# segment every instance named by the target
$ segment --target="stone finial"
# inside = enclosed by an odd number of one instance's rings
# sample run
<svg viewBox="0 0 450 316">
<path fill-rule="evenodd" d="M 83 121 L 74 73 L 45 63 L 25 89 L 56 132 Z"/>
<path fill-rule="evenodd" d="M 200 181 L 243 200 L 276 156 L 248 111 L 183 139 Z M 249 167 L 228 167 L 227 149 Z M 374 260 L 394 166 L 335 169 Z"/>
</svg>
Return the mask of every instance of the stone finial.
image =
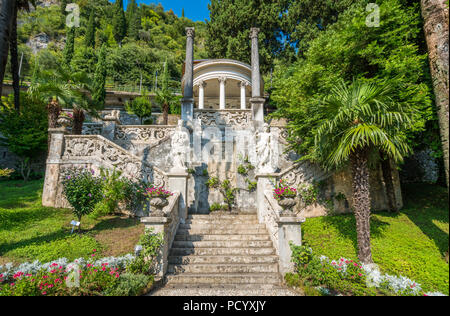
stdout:
<svg viewBox="0 0 450 316">
<path fill-rule="evenodd" d="M 185 28 L 187 37 L 194 37 L 195 33 L 195 31 L 194 27 L 187 27 Z"/>
<path fill-rule="evenodd" d="M 250 39 L 257 38 L 260 31 L 260 30 L 261 29 L 254 27 L 250 29 L 250 38 L 252 38 Z"/>
</svg>

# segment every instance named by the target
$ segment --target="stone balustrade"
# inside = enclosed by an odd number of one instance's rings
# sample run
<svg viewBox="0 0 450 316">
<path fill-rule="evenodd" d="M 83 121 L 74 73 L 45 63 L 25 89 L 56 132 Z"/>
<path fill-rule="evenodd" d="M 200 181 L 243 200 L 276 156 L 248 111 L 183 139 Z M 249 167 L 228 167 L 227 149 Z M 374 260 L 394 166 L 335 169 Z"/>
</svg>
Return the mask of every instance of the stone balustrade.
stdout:
<svg viewBox="0 0 450 316">
<path fill-rule="evenodd" d="M 151 234 L 157 234 L 162 233 L 164 240 L 160 254 L 160 255 L 157 259 L 156 270 L 155 275 L 160 279 L 164 276 L 168 268 L 168 256 L 178 228 L 179 224 L 184 222 L 185 218 L 180 214 L 179 205 L 180 205 L 179 201 L 181 196 L 180 192 L 176 191 L 169 199 L 169 203 L 163 210 L 165 216 L 155 217 L 150 216 L 141 218 L 141 222 L 144 224 L 146 229 L 151 229 Z"/>
</svg>

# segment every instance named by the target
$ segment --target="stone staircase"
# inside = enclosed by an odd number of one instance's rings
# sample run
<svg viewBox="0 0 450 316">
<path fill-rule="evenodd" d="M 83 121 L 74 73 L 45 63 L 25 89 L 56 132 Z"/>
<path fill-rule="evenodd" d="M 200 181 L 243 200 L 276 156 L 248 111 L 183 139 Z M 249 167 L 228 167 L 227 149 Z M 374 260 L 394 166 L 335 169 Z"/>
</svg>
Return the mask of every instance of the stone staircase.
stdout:
<svg viewBox="0 0 450 316">
<path fill-rule="evenodd" d="M 192 296 L 214 295 L 223 296 L 251 296 L 300 295 L 282 286 L 282 279 L 278 269 L 278 258 L 272 243 L 264 225 L 258 223 L 256 214 L 231 215 L 227 214 L 212 214 L 210 215 L 190 215 L 184 224 L 180 224 L 169 254 L 169 264 L 167 276 L 167 284 L 162 288 L 155 291 L 152 295 L 161 296 L 171 296 L 175 295 Z"/>
</svg>

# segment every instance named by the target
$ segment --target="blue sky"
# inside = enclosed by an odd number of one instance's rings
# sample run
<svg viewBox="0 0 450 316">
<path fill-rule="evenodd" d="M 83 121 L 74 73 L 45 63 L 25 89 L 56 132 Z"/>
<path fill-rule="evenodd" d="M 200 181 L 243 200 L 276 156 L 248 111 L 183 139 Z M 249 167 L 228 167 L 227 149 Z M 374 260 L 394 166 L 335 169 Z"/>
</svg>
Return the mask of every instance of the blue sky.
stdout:
<svg viewBox="0 0 450 316">
<path fill-rule="evenodd" d="M 204 21 L 205 19 L 209 19 L 209 11 L 207 6 L 210 1 L 208 0 L 162 0 L 158 1 L 146 0 L 137 0 L 138 3 L 146 3 L 144 4 L 154 3 L 156 4 L 161 3 L 165 10 L 172 9 L 177 16 L 181 16 L 182 10 L 184 8 L 186 17 L 194 21 Z M 127 7 L 128 0 L 124 0 L 124 7 Z M 115 0 L 110 0 L 111 2 L 115 2 Z"/>
</svg>

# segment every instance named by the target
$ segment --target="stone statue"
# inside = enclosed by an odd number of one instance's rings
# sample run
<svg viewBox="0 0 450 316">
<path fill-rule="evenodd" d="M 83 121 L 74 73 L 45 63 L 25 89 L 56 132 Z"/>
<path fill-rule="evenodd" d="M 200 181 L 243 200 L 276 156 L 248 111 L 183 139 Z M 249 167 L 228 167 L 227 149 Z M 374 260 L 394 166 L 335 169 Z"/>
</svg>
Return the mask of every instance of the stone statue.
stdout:
<svg viewBox="0 0 450 316">
<path fill-rule="evenodd" d="M 174 133 L 172 137 L 171 144 L 171 155 L 173 159 L 173 166 L 171 171 L 181 171 L 186 172 L 186 155 L 189 151 L 190 139 L 188 133 L 183 126 L 183 121 L 179 119 L 178 123 L 178 127 Z"/>
<path fill-rule="evenodd" d="M 276 170 L 273 166 L 273 140 L 272 136 L 270 132 L 270 126 L 265 122 L 262 129 L 262 132 L 256 132 L 256 152 L 258 161 L 257 168 L 258 173 L 266 174 L 268 173 L 272 173 Z"/>
</svg>

